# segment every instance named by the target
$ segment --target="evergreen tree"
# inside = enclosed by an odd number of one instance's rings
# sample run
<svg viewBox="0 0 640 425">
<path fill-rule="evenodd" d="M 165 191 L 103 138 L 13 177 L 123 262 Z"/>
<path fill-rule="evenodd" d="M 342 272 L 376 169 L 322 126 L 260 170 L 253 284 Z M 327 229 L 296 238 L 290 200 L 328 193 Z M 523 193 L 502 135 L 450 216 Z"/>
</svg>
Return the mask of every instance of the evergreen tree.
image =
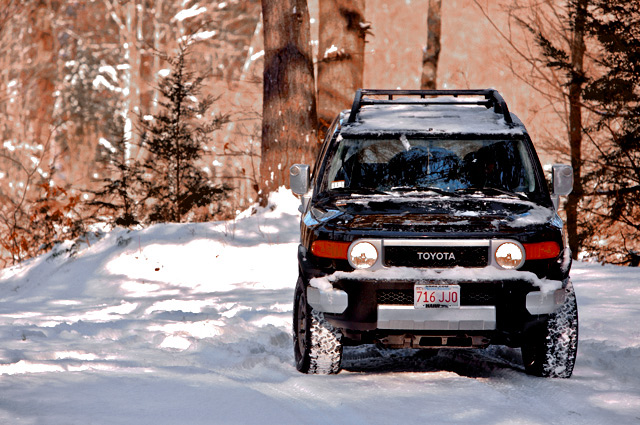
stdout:
<svg viewBox="0 0 640 425">
<path fill-rule="evenodd" d="M 594 0 L 587 23 L 588 36 L 598 44 L 597 71 L 585 87 L 583 98 L 586 104 L 598 118 L 595 124 L 586 129 L 596 148 L 597 155 L 592 162 L 591 171 L 585 176 L 588 182 L 587 186 L 595 189 L 589 194 L 589 201 L 585 206 L 592 219 L 592 227 L 598 236 L 587 241 L 592 251 L 600 253 L 600 257 L 609 261 L 632 263 L 640 247 L 640 154 L 640 0 Z"/>
<path fill-rule="evenodd" d="M 640 1 L 604 0 L 569 0 L 567 4 L 563 31 L 570 36 L 564 45 L 554 37 L 550 37 L 531 21 L 519 21 L 534 34 L 542 58 L 536 59 L 547 68 L 559 71 L 563 80 L 560 88 L 567 100 L 568 118 L 567 122 L 572 166 L 574 170 L 574 188 L 565 206 L 569 244 L 575 258 L 580 252 L 607 262 L 634 263 L 640 243 L 640 125 Z M 586 57 L 590 61 L 587 67 L 583 63 Z M 583 121 L 585 111 L 589 117 Z"/>
<path fill-rule="evenodd" d="M 139 201 L 141 197 L 142 173 L 141 166 L 138 161 L 127 159 L 127 145 L 124 130 L 124 120 L 123 116 L 118 116 L 115 123 L 111 125 L 112 142 L 105 139 L 101 140 L 97 156 L 96 163 L 105 165 L 107 177 L 102 179 L 102 188 L 90 192 L 94 194 L 94 199 L 87 204 L 98 209 L 93 215 L 95 218 L 105 220 L 102 215 L 106 212 L 106 221 L 119 226 L 130 227 L 139 223 L 140 206 Z"/>
<path fill-rule="evenodd" d="M 196 207 L 213 206 L 220 210 L 220 201 L 226 197 L 230 187 L 214 184 L 199 164 L 205 143 L 209 141 L 210 135 L 228 120 L 227 116 L 207 114 L 215 99 L 210 96 L 199 98 L 205 77 L 190 70 L 187 63 L 190 45 L 188 41 L 179 47 L 175 57 L 162 56 L 171 66 L 170 74 L 162 79 L 158 88 L 161 96 L 158 113 L 150 119 L 141 120 L 143 133 L 142 144 L 149 154 L 143 164 L 143 201 L 150 207 L 145 222 L 182 222 L 186 215 Z"/>
<path fill-rule="evenodd" d="M 531 32 L 540 51 L 541 57 L 530 58 L 531 62 L 536 64 L 538 69 L 547 69 L 557 71 L 559 80 L 555 89 L 561 93 L 565 101 L 567 132 L 569 147 L 569 154 L 573 171 L 574 185 L 565 205 L 568 243 L 574 260 L 584 248 L 585 241 L 590 235 L 588 230 L 584 225 L 585 220 L 580 211 L 584 197 L 584 188 L 583 165 L 585 160 L 584 149 L 583 107 L 582 96 L 587 78 L 584 70 L 586 26 L 589 0 L 569 0 L 564 7 L 550 5 L 556 16 L 561 16 L 559 26 L 552 31 L 545 30 L 539 20 L 529 17 L 522 19 L 518 17 L 518 22 Z M 555 81 L 555 78 L 550 79 L 543 70 L 544 79 Z M 563 37 L 556 37 L 559 32 Z"/>
</svg>

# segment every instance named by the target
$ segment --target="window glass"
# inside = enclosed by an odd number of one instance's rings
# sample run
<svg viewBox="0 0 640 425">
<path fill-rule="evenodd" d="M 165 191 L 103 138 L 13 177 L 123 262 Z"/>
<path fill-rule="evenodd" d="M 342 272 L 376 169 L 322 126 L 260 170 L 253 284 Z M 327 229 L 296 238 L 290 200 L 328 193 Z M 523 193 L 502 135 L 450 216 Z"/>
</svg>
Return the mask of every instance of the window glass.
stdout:
<svg viewBox="0 0 640 425">
<path fill-rule="evenodd" d="M 490 188 L 519 193 L 533 192 L 536 188 L 534 168 L 525 145 L 522 140 L 467 140 L 409 139 L 404 136 L 397 139 L 341 139 L 329 165 L 323 184 L 323 190 L 373 189 L 379 191 L 388 191 L 400 189 L 436 189 L 452 192 L 468 189 L 483 189 Z"/>
</svg>

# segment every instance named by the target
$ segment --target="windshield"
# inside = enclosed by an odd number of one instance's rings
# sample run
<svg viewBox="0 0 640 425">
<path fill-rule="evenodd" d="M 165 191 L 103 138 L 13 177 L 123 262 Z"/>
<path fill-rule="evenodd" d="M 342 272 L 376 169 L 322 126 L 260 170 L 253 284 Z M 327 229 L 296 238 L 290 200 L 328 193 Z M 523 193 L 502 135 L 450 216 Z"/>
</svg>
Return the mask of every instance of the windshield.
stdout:
<svg viewBox="0 0 640 425">
<path fill-rule="evenodd" d="M 322 183 L 322 190 L 330 192 L 384 192 L 402 190 L 431 190 L 440 193 L 459 193 L 479 191 L 489 192 L 493 190 L 496 194 L 521 194 L 524 198 L 536 191 L 536 184 L 534 168 L 523 140 L 464 140 L 412 139 L 402 136 L 394 139 L 339 139 Z"/>
</svg>

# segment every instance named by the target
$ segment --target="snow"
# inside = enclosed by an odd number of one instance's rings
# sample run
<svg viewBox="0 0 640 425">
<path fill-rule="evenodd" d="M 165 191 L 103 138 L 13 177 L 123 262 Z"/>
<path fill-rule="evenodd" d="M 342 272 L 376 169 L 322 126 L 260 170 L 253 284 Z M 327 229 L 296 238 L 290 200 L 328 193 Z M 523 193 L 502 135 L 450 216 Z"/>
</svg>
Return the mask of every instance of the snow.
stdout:
<svg viewBox="0 0 640 425">
<path fill-rule="evenodd" d="M 347 55 L 347 54 L 344 48 L 339 48 L 336 46 L 332 44 L 332 46 L 331 47 L 326 49 L 323 56 L 323 60 L 333 60 Z"/>
<path fill-rule="evenodd" d="M 514 125 L 507 125 L 502 114 L 494 113 L 492 108 L 488 109 L 483 106 L 467 105 L 419 105 L 420 100 L 404 99 L 405 102 L 415 102 L 414 104 L 388 105 L 368 105 L 361 108 L 355 123 L 345 123 L 342 135 L 357 136 L 394 132 L 436 135 L 441 134 L 475 134 L 508 135 L 522 134 L 524 127 L 522 123 L 515 115 L 511 114 Z M 430 101 L 435 103 L 442 102 L 463 102 L 469 100 L 462 97 L 458 98 L 443 97 Z"/>
<path fill-rule="evenodd" d="M 325 50 L 324 55 L 323 57 L 326 58 L 331 54 L 333 53 L 337 53 L 338 51 L 338 47 L 334 45 L 331 46 L 331 47 Z"/>
<path fill-rule="evenodd" d="M 98 89 L 101 85 L 108 89 L 112 91 L 117 91 L 115 86 L 106 80 L 106 78 L 102 75 L 97 75 L 95 79 L 93 80 L 92 84 L 95 89 Z"/>
<path fill-rule="evenodd" d="M 13 145 L 11 141 L 4 141 L 3 146 L 6 149 L 11 152 L 15 151 L 16 147 Z"/>
<path fill-rule="evenodd" d="M 264 56 L 265 53 L 264 50 L 262 50 L 258 52 L 252 55 L 251 54 L 250 60 L 253 61 L 257 60 L 258 59 L 263 56 Z"/>
<path fill-rule="evenodd" d="M 217 31 L 213 30 L 209 31 L 202 31 L 197 33 L 192 36 L 193 41 L 200 41 L 208 39 L 214 37 L 217 33 Z"/>
<path fill-rule="evenodd" d="M 402 267 L 395 267 L 373 271 L 360 269 L 352 272 L 336 272 L 328 276 L 312 279 L 310 284 L 320 289 L 328 289 L 332 288 L 331 282 L 340 279 L 349 279 L 384 280 L 411 279 L 419 281 L 443 279 L 449 281 L 466 281 L 510 279 L 519 279 L 527 281 L 540 288 L 542 292 L 547 293 L 562 287 L 562 282 L 538 278 L 534 273 L 514 270 L 500 270 L 493 266 L 489 266 L 484 268 L 476 269 L 456 267 L 442 271 L 437 271 L 430 269 L 421 269 Z"/>
<path fill-rule="evenodd" d="M 172 21 L 176 21 L 181 22 L 189 18 L 194 17 L 206 12 L 208 10 L 204 7 L 199 7 L 195 5 L 190 8 L 182 10 L 175 15 L 172 19 Z"/>
<path fill-rule="evenodd" d="M 362 424 L 414 423 L 517 424 L 639 424 L 640 412 L 640 269 L 577 262 L 572 270 L 581 321 L 578 357 L 573 377 L 569 380 L 534 378 L 523 373 L 519 351 L 498 346 L 485 350 L 443 350 L 433 357 L 426 351 L 384 350 L 370 346 L 345 348 L 344 370 L 336 376 L 310 376 L 297 373 L 293 364 L 291 325 L 293 290 L 297 276 L 298 202 L 288 191 L 282 190 L 272 196 L 269 208 L 249 208 L 232 221 L 194 224 L 165 224 L 135 231 L 119 229 L 84 240 L 64 243 L 48 254 L 0 272 L 0 423 L 13 425 L 126 424 L 314 424 L 337 423 Z"/>
<path fill-rule="evenodd" d="M 100 138 L 98 143 L 113 153 L 116 153 L 116 149 L 115 148 L 108 140 L 104 138 Z"/>
<path fill-rule="evenodd" d="M 117 81 L 118 80 L 117 76 L 117 72 L 114 67 L 106 65 L 104 65 L 99 67 L 99 71 L 100 73 L 104 73 L 110 76 L 113 81 Z"/>
</svg>

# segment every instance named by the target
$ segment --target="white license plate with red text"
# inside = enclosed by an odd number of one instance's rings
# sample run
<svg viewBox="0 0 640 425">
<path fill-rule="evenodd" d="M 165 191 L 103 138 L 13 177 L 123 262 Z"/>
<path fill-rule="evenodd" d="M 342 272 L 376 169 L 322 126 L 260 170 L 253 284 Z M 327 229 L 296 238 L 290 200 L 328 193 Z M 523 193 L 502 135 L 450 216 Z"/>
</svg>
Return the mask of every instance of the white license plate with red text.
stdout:
<svg viewBox="0 0 640 425">
<path fill-rule="evenodd" d="M 414 286 L 414 308 L 455 308 L 460 307 L 460 285 L 424 285 L 418 284 Z"/>
</svg>

